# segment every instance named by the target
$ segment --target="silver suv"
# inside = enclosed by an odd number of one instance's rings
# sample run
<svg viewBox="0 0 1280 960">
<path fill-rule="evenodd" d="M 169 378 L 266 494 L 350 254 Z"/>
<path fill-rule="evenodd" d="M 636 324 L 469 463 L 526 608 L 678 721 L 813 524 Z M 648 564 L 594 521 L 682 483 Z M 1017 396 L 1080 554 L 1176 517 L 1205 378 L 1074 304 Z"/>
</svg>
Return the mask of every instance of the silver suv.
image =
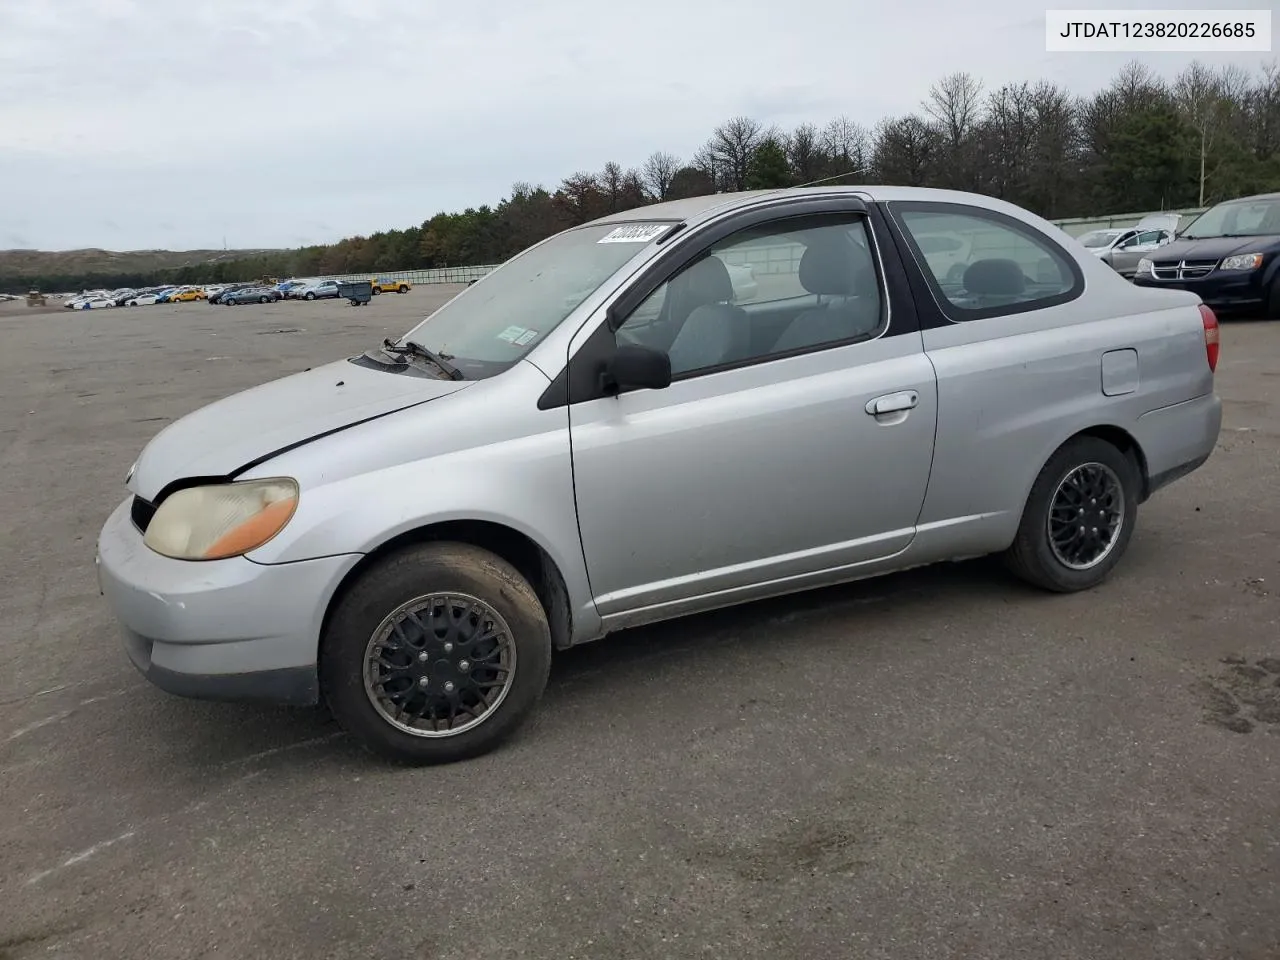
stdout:
<svg viewBox="0 0 1280 960">
<path fill-rule="evenodd" d="M 546 683 L 552 652 L 638 624 L 926 564 L 1002 552 L 1014 574 L 1050 591 L 1084 591 L 1107 577 L 1126 550 L 1143 500 L 1207 461 L 1220 431 L 1216 318 L 1191 293 L 1136 288 L 1048 222 L 996 199 L 936 190 L 875 187 L 785 190 L 692 198 L 633 210 L 565 231 L 532 247 L 465 290 L 402 338 L 216 402 L 168 426 L 146 446 L 127 478 L 130 495 L 108 519 L 97 545 L 101 588 L 123 624 L 128 656 L 155 685 L 182 695 L 311 704 L 322 698 L 345 727 L 378 752 L 419 763 L 453 760 L 490 750 L 530 714 Z M 917 238 L 961 252 L 931 261 Z M 755 282 L 735 292 L 730 268 Z"/>
</svg>

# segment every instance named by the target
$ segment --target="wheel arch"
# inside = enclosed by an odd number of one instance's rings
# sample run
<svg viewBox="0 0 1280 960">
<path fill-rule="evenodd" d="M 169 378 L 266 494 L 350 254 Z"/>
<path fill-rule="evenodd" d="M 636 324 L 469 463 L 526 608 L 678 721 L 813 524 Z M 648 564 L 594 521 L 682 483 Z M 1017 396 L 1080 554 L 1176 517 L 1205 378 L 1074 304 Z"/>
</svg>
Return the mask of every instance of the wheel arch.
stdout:
<svg viewBox="0 0 1280 960">
<path fill-rule="evenodd" d="M 1139 503 L 1144 502 L 1150 495 L 1150 479 L 1147 458 L 1136 438 L 1124 428 L 1111 424 L 1099 424 L 1077 432 L 1060 444 L 1054 453 L 1068 442 L 1083 436 L 1094 437 L 1110 444 L 1116 448 L 1133 462 L 1138 471 L 1140 479 L 1140 492 Z"/>
<path fill-rule="evenodd" d="M 1077 430 L 1064 438 L 1044 454 L 1030 475 L 1022 494 L 1020 517 L 1030 499 L 1036 480 L 1044 468 L 1063 447 L 1080 437 L 1092 437 L 1106 442 L 1115 447 L 1135 465 L 1140 477 L 1140 492 L 1138 503 L 1146 502 L 1150 493 L 1150 480 L 1146 456 L 1138 442 L 1129 431 L 1113 423 L 1098 423 Z"/>
<path fill-rule="evenodd" d="M 573 629 L 572 607 L 563 574 L 550 554 L 530 536 L 511 527 L 493 521 L 462 519 L 434 522 L 402 532 L 385 541 L 363 556 L 341 580 L 330 599 L 321 623 L 320 644 L 326 634 L 331 617 L 350 589 L 367 572 L 388 556 L 409 546 L 433 542 L 453 542 L 464 543 L 490 551 L 515 567 L 532 587 L 547 617 L 555 649 L 565 649 L 572 645 Z"/>
</svg>

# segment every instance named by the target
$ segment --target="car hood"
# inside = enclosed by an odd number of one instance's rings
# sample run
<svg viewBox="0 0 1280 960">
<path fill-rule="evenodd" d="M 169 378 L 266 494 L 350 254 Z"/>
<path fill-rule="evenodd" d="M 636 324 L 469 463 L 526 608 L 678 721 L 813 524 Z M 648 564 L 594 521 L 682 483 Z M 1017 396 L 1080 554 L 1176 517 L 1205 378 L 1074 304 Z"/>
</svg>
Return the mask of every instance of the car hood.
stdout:
<svg viewBox="0 0 1280 960">
<path fill-rule="evenodd" d="M 198 477 L 227 477 L 283 451 L 350 426 L 451 394 L 470 385 L 467 381 L 436 380 L 408 373 L 393 373 L 364 367 L 342 360 L 270 382 L 210 404 L 170 424 L 152 439 L 135 463 L 127 483 L 129 491 L 151 501 L 174 480 Z"/>
<path fill-rule="evenodd" d="M 1190 238 L 1178 239 L 1158 249 L 1152 259 L 1163 261 L 1169 260 L 1218 259 L 1237 254 L 1257 253 L 1266 252 L 1280 247 L 1280 237 L 1272 236 L 1255 236 L 1251 237 L 1225 237 L 1200 239 Z"/>
</svg>

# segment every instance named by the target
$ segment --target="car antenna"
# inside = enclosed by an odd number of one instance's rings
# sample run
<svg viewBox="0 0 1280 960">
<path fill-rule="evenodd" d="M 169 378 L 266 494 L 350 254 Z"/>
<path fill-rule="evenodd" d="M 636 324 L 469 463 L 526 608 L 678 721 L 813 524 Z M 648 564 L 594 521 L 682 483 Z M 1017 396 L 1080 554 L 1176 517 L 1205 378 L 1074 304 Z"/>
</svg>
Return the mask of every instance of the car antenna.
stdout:
<svg viewBox="0 0 1280 960">
<path fill-rule="evenodd" d="M 857 174 L 860 170 L 854 169 L 845 172 L 811 181 L 803 184 L 796 185 L 796 189 L 818 185 L 830 181 Z"/>
</svg>

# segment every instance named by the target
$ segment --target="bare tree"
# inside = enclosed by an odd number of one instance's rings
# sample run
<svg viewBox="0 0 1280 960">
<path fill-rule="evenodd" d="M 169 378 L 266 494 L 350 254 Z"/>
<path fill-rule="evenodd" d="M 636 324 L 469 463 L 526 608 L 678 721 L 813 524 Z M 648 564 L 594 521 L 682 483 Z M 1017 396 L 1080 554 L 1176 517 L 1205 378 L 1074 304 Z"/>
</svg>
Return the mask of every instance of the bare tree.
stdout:
<svg viewBox="0 0 1280 960">
<path fill-rule="evenodd" d="M 555 198 L 572 224 L 584 223 L 600 215 L 604 204 L 599 184 L 595 175 L 585 172 L 578 172 L 563 180 Z"/>
<path fill-rule="evenodd" d="M 712 192 L 722 192 L 727 186 L 728 176 L 723 172 L 720 162 L 712 150 L 709 143 L 700 148 L 695 154 L 689 166 L 703 176 L 703 184 L 709 184 Z"/>
<path fill-rule="evenodd" d="M 1216 70 L 1211 69 L 1196 60 L 1176 78 L 1173 93 L 1179 110 L 1197 137 L 1199 205 L 1204 207 L 1207 196 L 1207 184 L 1215 171 L 1209 168 L 1209 159 L 1219 141 L 1229 133 L 1233 120 L 1244 111 L 1252 83 L 1247 72 L 1235 65 Z"/>
<path fill-rule="evenodd" d="M 870 166 L 871 148 L 870 136 L 866 128 L 843 115 L 832 120 L 823 128 L 820 138 L 821 149 L 833 174 L 853 174 L 865 176 Z"/>
<path fill-rule="evenodd" d="M 759 145 L 769 133 L 757 120 L 744 116 L 738 116 L 716 128 L 706 148 L 730 188 L 737 191 L 744 190 L 754 154 Z"/>
<path fill-rule="evenodd" d="M 646 189 L 656 200 L 661 201 L 668 199 L 671 183 L 676 173 L 682 165 L 679 158 L 671 154 L 660 151 L 656 151 L 647 158 L 642 169 L 642 181 Z"/>
<path fill-rule="evenodd" d="M 902 118 L 882 121 L 876 130 L 873 167 L 874 175 L 882 182 L 914 186 L 929 185 L 937 153 L 939 136 L 935 128 L 918 116 L 910 115 Z"/>
<path fill-rule="evenodd" d="M 949 75 L 933 86 L 923 106 L 926 114 L 937 127 L 946 152 L 944 175 L 949 186 L 972 189 L 976 184 L 978 166 L 974 161 L 972 139 L 981 116 L 982 83 L 968 73 L 958 72 Z"/>
<path fill-rule="evenodd" d="M 818 144 L 818 134 L 815 126 L 809 122 L 801 125 L 787 138 L 785 146 L 788 162 L 798 183 L 808 183 L 822 176 L 824 158 Z"/>
<path fill-rule="evenodd" d="M 609 161 L 596 179 L 606 202 L 607 213 L 615 213 L 622 209 L 620 204 L 623 188 L 624 172 L 620 165 L 613 161 Z"/>
</svg>

